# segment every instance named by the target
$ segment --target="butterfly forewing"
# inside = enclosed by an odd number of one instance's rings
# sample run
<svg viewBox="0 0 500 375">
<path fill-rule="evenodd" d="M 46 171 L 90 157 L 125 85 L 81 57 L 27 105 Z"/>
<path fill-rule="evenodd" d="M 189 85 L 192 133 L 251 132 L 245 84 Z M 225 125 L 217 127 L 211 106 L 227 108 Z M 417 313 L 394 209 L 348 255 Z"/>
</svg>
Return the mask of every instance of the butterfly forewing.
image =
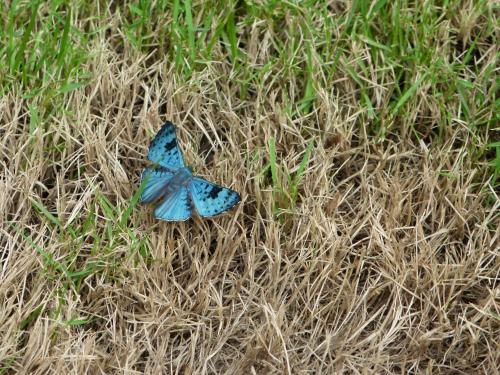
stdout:
<svg viewBox="0 0 500 375">
<path fill-rule="evenodd" d="M 154 163 L 173 170 L 184 167 L 184 162 L 182 154 L 177 143 L 175 127 L 171 122 L 167 121 L 162 127 L 155 137 L 151 142 L 148 154 L 148 159 Z"/>
<path fill-rule="evenodd" d="M 197 211 L 201 216 L 206 217 L 215 216 L 228 210 L 240 202 L 240 197 L 238 193 L 228 188 L 226 188 L 210 182 L 200 177 L 193 177 L 189 185 L 189 189 L 193 203 Z"/>
</svg>

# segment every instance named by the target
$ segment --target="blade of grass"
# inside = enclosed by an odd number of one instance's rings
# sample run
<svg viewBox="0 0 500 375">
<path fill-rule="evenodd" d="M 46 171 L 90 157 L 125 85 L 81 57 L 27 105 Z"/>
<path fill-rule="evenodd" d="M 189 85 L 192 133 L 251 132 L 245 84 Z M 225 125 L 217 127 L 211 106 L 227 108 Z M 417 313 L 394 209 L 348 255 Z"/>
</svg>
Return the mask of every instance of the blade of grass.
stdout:
<svg viewBox="0 0 500 375">
<path fill-rule="evenodd" d="M 70 82 L 66 84 L 57 90 L 57 92 L 61 94 L 73 91 L 78 89 L 87 85 L 88 82 L 84 81 L 85 82 Z"/>
<path fill-rule="evenodd" d="M 19 329 L 22 331 L 24 330 L 33 322 L 39 317 L 43 310 L 43 305 L 41 304 L 30 313 L 26 318 L 21 321 L 19 325 Z"/>
<path fill-rule="evenodd" d="M 293 181 L 291 194 L 294 205 L 295 204 L 297 199 L 298 193 L 298 187 L 302 176 L 308 164 L 309 160 L 312 150 L 314 142 L 311 138 L 308 144 L 307 148 L 298 169 L 296 173 L 295 174 Z"/>
<path fill-rule="evenodd" d="M 279 182 L 278 176 L 277 157 L 274 137 L 271 137 L 268 142 L 269 146 L 269 150 L 270 164 L 272 180 L 273 184 L 273 188 L 276 192 L 281 190 L 281 186 Z"/>
<path fill-rule="evenodd" d="M 66 53 L 68 49 L 69 43 L 69 35 L 71 23 L 71 8 L 68 8 L 68 9 L 64 26 L 63 33 L 59 49 L 59 53 L 57 59 L 57 63 L 59 66 L 60 74 L 62 74 L 62 72 L 65 66 L 65 59 Z"/>
<path fill-rule="evenodd" d="M 313 73 L 313 69 L 312 48 L 310 40 L 307 44 L 306 75 L 306 79 L 307 79 L 303 97 L 301 101 L 300 100 L 299 111 L 305 114 L 309 113 L 311 109 L 312 102 L 314 101 L 316 96 L 316 92 L 314 86 Z"/>
<path fill-rule="evenodd" d="M 27 27 L 24 31 L 18 51 L 17 50 L 13 71 L 17 71 L 19 68 L 24 57 L 25 50 L 35 24 L 36 19 L 39 5 L 40 5 L 40 1 L 36 1 L 32 3 L 31 11 L 31 15 L 29 23 Z"/>
<path fill-rule="evenodd" d="M 182 62 L 183 58 L 181 44 L 182 39 L 180 33 L 179 16 L 181 9 L 179 0 L 174 0 L 173 4 L 172 17 L 172 27 L 171 32 L 173 41 L 174 57 L 176 69 L 177 71 L 181 71 L 183 66 Z"/>
<path fill-rule="evenodd" d="M 68 232 L 73 239 L 77 237 L 75 232 L 73 228 L 69 226 L 66 228 L 63 226 L 59 219 L 49 212 L 45 206 L 41 203 L 33 199 L 31 199 L 32 205 L 44 216 L 51 222 L 57 226 L 58 226 L 62 234 L 63 233 Z"/>
<path fill-rule="evenodd" d="M 188 46 L 190 55 L 190 59 L 191 63 L 194 63 L 195 59 L 195 35 L 192 16 L 192 9 L 191 0 L 185 0 L 184 4 L 185 14 L 185 21 L 187 26 L 188 42 Z"/>
<path fill-rule="evenodd" d="M 13 356 L 4 360 L 0 368 L 0 375 L 3 375 L 7 373 L 11 368 L 16 360 L 17 357 Z"/>
<path fill-rule="evenodd" d="M 34 243 L 32 239 L 28 236 L 15 225 L 11 224 L 15 231 L 22 236 L 24 240 L 30 244 L 43 258 L 43 263 L 46 268 L 51 267 L 59 271 L 63 274 L 69 279 L 68 271 L 64 264 L 61 263 L 54 259 L 53 255 L 43 249 L 35 243 Z"/>
<path fill-rule="evenodd" d="M 8 41 L 7 46 L 7 61 L 12 72 L 14 70 L 15 62 L 15 36 L 14 27 L 15 17 L 17 9 L 18 0 L 14 0 L 10 6 L 8 13 L 7 30 Z"/>
<path fill-rule="evenodd" d="M 46 207 L 41 203 L 33 199 L 31 199 L 32 205 L 42 214 L 51 222 L 60 228 L 63 229 L 63 227 L 61 223 L 58 218 L 48 211 Z"/>
<path fill-rule="evenodd" d="M 230 13 L 227 20 L 226 27 L 226 33 L 229 41 L 230 47 L 231 56 L 231 60 L 233 64 L 236 64 L 238 55 L 238 50 L 236 30 L 234 15 L 234 12 L 230 12 Z"/>
<path fill-rule="evenodd" d="M 63 323 L 64 324 L 68 326 L 79 326 L 84 325 L 90 323 L 94 320 L 93 318 L 87 319 L 76 319 L 72 318 L 74 319 L 64 320 Z"/>
<path fill-rule="evenodd" d="M 420 78 L 415 81 L 412 85 L 400 98 L 396 104 L 392 112 L 393 114 L 397 113 L 399 109 L 403 106 L 416 91 L 421 84 L 427 77 L 428 73 L 424 73 Z"/>
<path fill-rule="evenodd" d="M 30 136 L 31 135 L 33 135 L 36 130 L 39 126 L 39 117 L 37 107 L 32 105 L 28 104 L 28 108 L 30 116 L 29 129 Z"/>
<path fill-rule="evenodd" d="M 128 207 L 127 208 L 123 213 L 120 220 L 120 226 L 125 227 L 132 212 L 135 207 L 136 207 L 140 200 L 140 198 L 148 182 L 149 178 L 152 173 L 151 173 L 145 177 L 141 182 L 139 187 L 132 197 L 131 201 Z"/>
</svg>

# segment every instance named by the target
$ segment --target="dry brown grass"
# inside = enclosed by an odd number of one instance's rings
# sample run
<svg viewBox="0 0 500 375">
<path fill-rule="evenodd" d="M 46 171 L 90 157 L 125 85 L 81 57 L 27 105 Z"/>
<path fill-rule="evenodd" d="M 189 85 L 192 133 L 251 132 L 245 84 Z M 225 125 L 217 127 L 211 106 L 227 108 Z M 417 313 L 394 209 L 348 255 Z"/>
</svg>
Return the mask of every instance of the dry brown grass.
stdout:
<svg viewBox="0 0 500 375">
<path fill-rule="evenodd" d="M 470 142 L 468 130 L 457 122 L 443 143 L 418 140 L 402 131 L 377 142 L 364 124 L 366 113 L 342 65 L 333 90 L 319 88 L 313 112 L 292 119 L 286 114 L 283 96 L 295 94 L 261 87 L 248 99 L 241 99 L 228 62 L 215 62 L 183 82 L 167 60 L 152 60 L 132 50 L 123 51 L 102 40 L 91 48 L 99 53 L 85 66 L 93 78 L 89 86 L 66 94 L 66 113 L 54 117 L 32 137 L 25 130 L 30 122 L 21 92 L 10 92 L 0 100 L 2 178 L 0 182 L 0 237 L 2 266 L 0 276 L 0 364 L 6 373 L 57 374 L 232 374 L 499 373 L 500 353 L 500 271 L 498 217 L 499 200 L 487 182 L 488 175 L 466 156 Z M 119 225 L 119 216 L 128 208 L 146 160 L 148 142 L 166 118 L 177 124 L 179 140 L 186 159 L 198 173 L 241 192 L 243 202 L 230 213 L 213 219 L 194 219 L 182 224 L 155 221 L 151 207 L 136 206 L 127 225 Z M 279 164 L 293 171 L 299 166 L 310 139 L 314 139 L 313 152 L 300 185 L 298 205 L 277 216 L 272 207 L 275 201 L 270 174 L 268 140 L 274 136 Z M 248 49 L 257 60 L 265 58 L 267 44 L 250 35 Z M 416 101 L 413 113 L 433 116 L 433 102 Z M 385 85 L 374 86 L 374 98 L 385 101 Z M 88 270 L 84 276 L 71 278 L 61 264 L 74 272 Z M 40 202 L 61 224 L 56 223 L 33 202 Z M 117 217 L 111 217 L 101 195 L 109 200 Z"/>
</svg>

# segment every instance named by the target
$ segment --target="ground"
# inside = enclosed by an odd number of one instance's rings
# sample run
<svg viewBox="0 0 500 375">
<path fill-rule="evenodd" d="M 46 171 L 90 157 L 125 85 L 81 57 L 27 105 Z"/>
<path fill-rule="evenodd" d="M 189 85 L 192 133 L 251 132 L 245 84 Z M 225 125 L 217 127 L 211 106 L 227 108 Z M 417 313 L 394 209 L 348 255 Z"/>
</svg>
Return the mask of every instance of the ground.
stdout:
<svg viewBox="0 0 500 375">
<path fill-rule="evenodd" d="M 500 150 L 498 120 L 498 6 L 491 1 L 263 1 L 253 0 L 224 2 L 143 0 L 137 2 L 47 1 L 6 1 L 0 5 L 0 343 L 0 374 L 407 374 L 495 374 L 500 362 L 500 284 L 498 176 L 500 172 Z M 222 216 L 172 223 L 155 220 L 152 206 L 137 204 L 140 175 L 147 164 L 148 144 L 166 119 L 176 124 L 180 147 L 196 174 L 240 192 L 242 203 Z"/>
</svg>

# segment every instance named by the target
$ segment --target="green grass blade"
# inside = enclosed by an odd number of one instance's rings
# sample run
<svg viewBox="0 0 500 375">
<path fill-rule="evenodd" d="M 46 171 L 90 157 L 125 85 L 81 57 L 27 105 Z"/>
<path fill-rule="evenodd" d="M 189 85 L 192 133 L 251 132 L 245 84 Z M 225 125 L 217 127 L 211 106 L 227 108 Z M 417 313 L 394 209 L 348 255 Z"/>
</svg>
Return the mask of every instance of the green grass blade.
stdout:
<svg viewBox="0 0 500 375">
<path fill-rule="evenodd" d="M 43 310 L 44 305 L 42 304 L 41 304 L 30 313 L 26 318 L 21 321 L 19 325 L 19 329 L 22 331 L 26 329 L 31 323 L 38 319 Z"/>
<path fill-rule="evenodd" d="M 68 8 L 68 9 L 64 26 L 63 33 L 59 49 L 59 53 L 57 59 L 57 63 L 59 67 L 61 73 L 64 67 L 65 59 L 65 58 L 69 45 L 69 39 L 72 13 L 71 12 L 71 8 Z"/>
<path fill-rule="evenodd" d="M 272 178 L 273 188 L 276 192 L 281 190 L 281 185 L 279 182 L 278 172 L 277 159 L 276 149 L 274 137 L 271 137 L 268 142 L 269 148 L 270 165 Z"/>
<path fill-rule="evenodd" d="M 74 318 L 72 319 L 71 319 L 63 321 L 64 324 L 71 327 L 76 326 L 80 326 L 85 325 L 92 322 L 95 319 L 89 318 L 91 319 L 78 319 Z"/>
<path fill-rule="evenodd" d="M 295 204 L 298 196 L 298 187 L 303 174 L 309 162 L 310 157 L 314 143 L 314 140 L 311 139 L 308 144 L 307 148 L 299 166 L 298 170 L 296 172 L 293 180 L 291 196 L 292 196 L 293 203 Z"/>
<path fill-rule="evenodd" d="M 36 130 L 39 126 L 39 117 L 37 107 L 32 105 L 28 104 L 28 108 L 30 116 L 29 129 L 30 136 L 31 135 L 33 135 Z"/>
<path fill-rule="evenodd" d="M 234 15 L 234 12 L 230 12 L 226 25 L 226 33 L 230 44 L 231 58 L 231 59 L 234 65 L 235 64 L 237 60 L 238 54 L 238 44 L 236 30 Z"/>
<path fill-rule="evenodd" d="M 120 220 L 120 226 L 125 227 L 131 214 L 134 209 L 138 204 L 143 191 L 147 184 L 149 179 L 149 175 L 147 175 L 141 182 L 139 188 L 135 191 L 134 195 L 133 195 L 129 205 L 125 211 L 123 213 Z"/>
<path fill-rule="evenodd" d="M 46 207 L 41 203 L 33 199 L 31 201 L 33 206 L 51 222 L 60 228 L 63 229 L 63 227 L 61 223 L 58 218 L 48 211 Z"/>
<path fill-rule="evenodd" d="M 25 50 L 35 24 L 36 19 L 39 5 L 40 5 L 40 1 L 36 1 L 32 3 L 31 11 L 31 15 L 29 23 L 27 27 L 24 31 L 19 48 L 17 52 L 14 67 L 14 71 L 18 70 L 24 57 Z"/>
<path fill-rule="evenodd" d="M 412 85 L 400 98 L 396 104 L 393 110 L 393 114 L 397 113 L 400 108 L 405 104 L 416 91 L 421 84 L 427 77 L 428 73 L 424 73 L 420 78 L 415 81 Z"/>
<path fill-rule="evenodd" d="M 8 18 L 7 25 L 7 48 L 6 53 L 7 61 L 9 65 L 11 71 L 14 71 L 15 67 L 15 44 L 16 42 L 15 37 L 14 26 L 17 7 L 19 0 L 14 0 L 11 4 L 8 13 L 7 20 Z"/>
<path fill-rule="evenodd" d="M 191 63 L 194 63 L 196 54 L 195 39 L 195 34 L 192 16 L 192 9 L 191 0 L 185 0 L 184 5 L 185 15 L 185 19 L 187 28 L 188 42 L 188 46 L 190 55 Z"/>
<path fill-rule="evenodd" d="M 174 58 L 176 69 L 178 72 L 182 71 L 183 65 L 183 57 L 182 38 L 180 32 L 179 17 L 181 10 L 180 4 L 179 0 L 174 0 L 173 4 L 172 17 L 172 29 L 171 29 L 173 44 Z"/>
<path fill-rule="evenodd" d="M 312 47 L 309 41 L 307 45 L 306 74 L 306 79 L 307 79 L 303 97 L 300 102 L 299 111 L 300 111 L 306 114 L 310 112 L 312 104 L 316 97 L 316 92 L 314 86 L 314 71 L 312 51 Z"/>
</svg>

